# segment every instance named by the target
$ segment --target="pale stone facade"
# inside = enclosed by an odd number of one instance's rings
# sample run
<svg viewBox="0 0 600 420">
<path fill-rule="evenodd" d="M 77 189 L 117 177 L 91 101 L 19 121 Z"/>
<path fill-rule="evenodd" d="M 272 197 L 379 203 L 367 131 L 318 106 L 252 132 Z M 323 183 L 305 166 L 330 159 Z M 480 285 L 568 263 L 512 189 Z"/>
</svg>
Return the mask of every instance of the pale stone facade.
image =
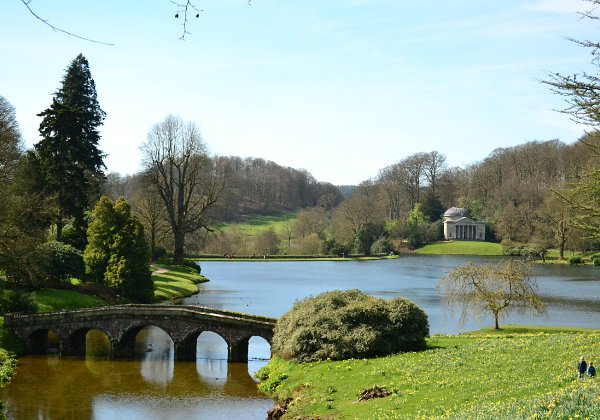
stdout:
<svg viewBox="0 0 600 420">
<path fill-rule="evenodd" d="M 468 210 L 464 208 L 452 207 L 443 214 L 444 234 L 445 240 L 476 240 L 485 241 L 485 224 L 482 222 L 473 221 L 469 216 Z"/>
</svg>

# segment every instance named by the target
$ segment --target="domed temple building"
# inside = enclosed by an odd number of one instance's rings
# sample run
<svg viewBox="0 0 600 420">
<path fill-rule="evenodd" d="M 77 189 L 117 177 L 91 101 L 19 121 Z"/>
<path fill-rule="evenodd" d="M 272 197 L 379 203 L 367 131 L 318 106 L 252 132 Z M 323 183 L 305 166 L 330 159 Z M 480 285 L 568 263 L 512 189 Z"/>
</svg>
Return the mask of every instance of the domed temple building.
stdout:
<svg viewBox="0 0 600 420">
<path fill-rule="evenodd" d="M 485 241 L 485 224 L 471 219 L 467 209 L 456 207 L 452 207 L 445 212 L 442 217 L 444 228 L 444 236 L 445 240 L 476 240 Z"/>
</svg>

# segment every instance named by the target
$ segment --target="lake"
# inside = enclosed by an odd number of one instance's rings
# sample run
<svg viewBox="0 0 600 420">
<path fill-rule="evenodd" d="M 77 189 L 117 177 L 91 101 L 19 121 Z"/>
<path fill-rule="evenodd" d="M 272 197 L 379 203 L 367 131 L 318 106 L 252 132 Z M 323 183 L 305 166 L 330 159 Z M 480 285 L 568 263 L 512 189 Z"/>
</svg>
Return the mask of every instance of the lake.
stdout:
<svg viewBox="0 0 600 420">
<path fill-rule="evenodd" d="M 261 339 L 251 339 L 249 364 L 227 363 L 225 342 L 215 334 L 206 332 L 200 336 L 196 363 L 173 361 L 172 341 L 160 330 L 151 326 L 139 334 L 137 360 L 111 360 L 103 356 L 108 348 L 101 334 L 88 333 L 88 356 L 84 358 L 62 357 L 55 355 L 21 357 L 15 381 L 0 391 L 0 397 L 7 402 L 9 415 L 17 419 L 167 419 L 264 419 L 273 402 L 258 392 L 252 375 L 270 356 L 268 345 Z M 404 297 L 414 301 L 428 313 L 431 333 L 455 333 L 493 325 L 492 315 L 470 320 L 464 327 L 442 310 L 440 297 L 435 293 L 435 286 L 440 277 L 451 269 L 468 261 L 489 262 L 499 259 L 408 255 L 397 259 L 372 261 L 254 262 L 245 261 L 201 262 L 202 271 L 211 281 L 200 286 L 200 293 L 184 300 L 181 304 L 196 304 L 221 309 L 278 317 L 287 311 L 297 300 L 329 290 L 358 288 L 372 295 L 385 298 Z M 527 324 L 600 328 L 600 268 L 539 264 L 535 269 L 539 292 L 548 307 L 548 318 L 508 317 L 503 322 Z M 154 350 L 149 353 L 142 350 L 151 344 Z"/>
<path fill-rule="evenodd" d="M 484 318 L 471 320 L 463 326 L 459 325 L 458 318 L 444 312 L 440 296 L 436 295 L 435 286 L 439 279 L 450 270 L 469 261 L 479 262 L 502 261 L 498 258 L 482 257 L 408 255 L 395 259 L 369 261 L 259 262 L 224 261 L 220 262 L 201 262 L 202 273 L 212 281 L 200 285 L 201 293 L 184 300 L 185 303 L 268 316 L 279 317 L 293 305 L 294 301 L 329 290 L 356 288 L 375 296 L 385 298 L 404 297 L 416 303 L 428 313 L 431 334 L 443 334 L 463 332 L 493 325 L 491 314 L 485 314 Z M 587 266 L 547 265 L 535 265 L 535 278 L 539 288 L 539 293 L 546 304 L 548 311 L 548 318 L 534 318 L 512 315 L 503 320 L 510 323 L 600 328 L 600 268 Z"/>
</svg>

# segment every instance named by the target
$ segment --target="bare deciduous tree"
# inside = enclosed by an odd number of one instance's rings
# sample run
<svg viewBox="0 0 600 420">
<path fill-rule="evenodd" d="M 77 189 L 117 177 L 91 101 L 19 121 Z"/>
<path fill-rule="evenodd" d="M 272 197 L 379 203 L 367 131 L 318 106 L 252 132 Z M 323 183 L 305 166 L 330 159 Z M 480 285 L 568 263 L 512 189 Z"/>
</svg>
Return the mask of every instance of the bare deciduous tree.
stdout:
<svg viewBox="0 0 600 420">
<path fill-rule="evenodd" d="M 174 241 L 174 264 L 183 263 L 186 236 L 200 229 L 211 230 L 211 211 L 215 209 L 225 188 L 227 177 L 227 168 L 220 160 L 209 157 L 198 126 L 191 122 L 185 122 L 178 117 L 170 115 L 151 129 L 146 142 L 141 147 L 144 159 L 144 164 L 165 206 Z"/>
<path fill-rule="evenodd" d="M 452 270 L 439 281 L 435 289 L 443 295 L 447 309 L 452 310 L 459 306 L 462 307 L 460 321 L 462 325 L 469 315 L 480 316 L 487 312 L 492 312 L 495 324 L 495 329 L 499 329 L 499 318 L 512 310 L 521 313 L 530 313 L 534 315 L 545 314 L 545 307 L 537 292 L 537 285 L 532 276 L 532 267 L 523 261 L 507 260 L 499 264 L 487 264 L 477 265 L 473 263 L 468 263 Z"/>
<path fill-rule="evenodd" d="M 152 257 L 154 258 L 157 246 L 162 243 L 170 230 L 164 203 L 156 188 L 152 185 L 143 185 L 133 197 L 132 206 L 135 214 L 143 225 L 147 235 L 150 247 Z"/>
</svg>

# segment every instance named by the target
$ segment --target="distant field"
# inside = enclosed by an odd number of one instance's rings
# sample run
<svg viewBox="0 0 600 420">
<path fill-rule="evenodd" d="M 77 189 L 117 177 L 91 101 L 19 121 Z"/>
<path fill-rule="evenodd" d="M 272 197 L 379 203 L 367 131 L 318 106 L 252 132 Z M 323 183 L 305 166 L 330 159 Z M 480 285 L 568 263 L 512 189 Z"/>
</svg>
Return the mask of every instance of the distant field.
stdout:
<svg viewBox="0 0 600 420">
<path fill-rule="evenodd" d="M 287 214 L 276 216 L 255 216 L 245 222 L 228 224 L 223 227 L 223 231 L 233 231 L 241 233 L 246 236 L 251 237 L 265 230 L 273 229 L 278 234 L 285 233 L 284 225 L 291 222 L 296 218 L 296 214 L 292 213 L 287 213 Z"/>
<path fill-rule="evenodd" d="M 437 255 L 470 255 L 493 256 L 502 256 L 502 246 L 497 243 L 470 241 L 453 241 L 451 242 L 440 242 L 426 245 L 423 247 L 416 250 L 416 254 Z"/>
</svg>

